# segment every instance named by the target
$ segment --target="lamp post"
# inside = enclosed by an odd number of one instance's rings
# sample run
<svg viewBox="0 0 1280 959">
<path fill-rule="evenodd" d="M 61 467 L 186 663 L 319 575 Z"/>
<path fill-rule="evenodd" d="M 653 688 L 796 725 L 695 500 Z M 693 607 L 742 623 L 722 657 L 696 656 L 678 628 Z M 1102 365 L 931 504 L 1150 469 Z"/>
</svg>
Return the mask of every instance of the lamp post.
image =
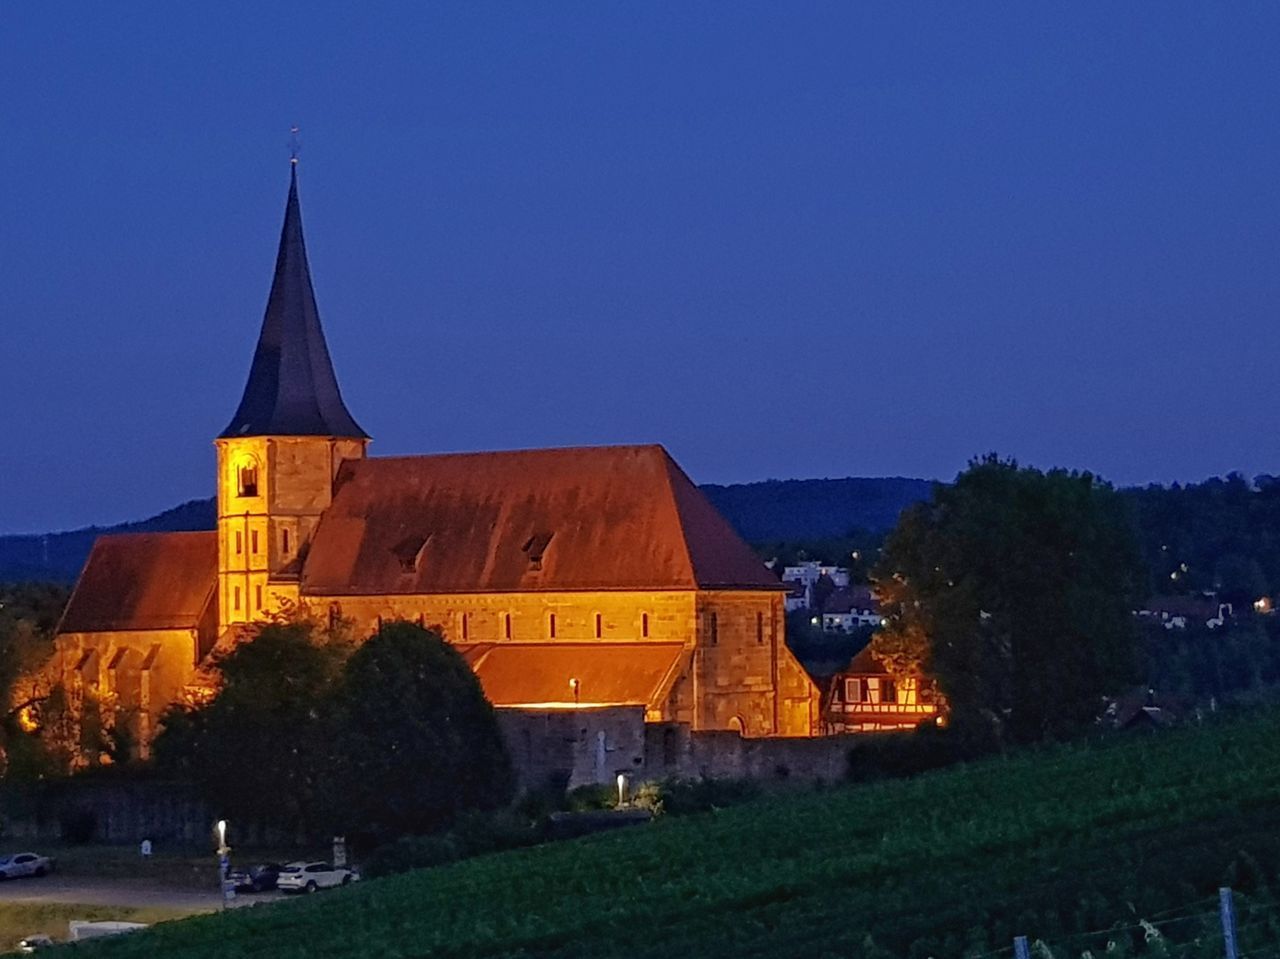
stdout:
<svg viewBox="0 0 1280 959">
<path fill-rule="evenodd" d="M 224 909 L 234 896 L 234 888 L 229 881 L 229 854 L 231 850 L 226 841 L 227 829 L 227 822 L 224 818 L 215 822 L 218 841 L 217 853 L 219 861 L 219 879 Z"/>
<path fill-rule="evenodd" d="M 569 684 L 573 692 L 574 702 L 575 706 L 579 704 L 580 698 L 580 681 L 576 678 L 570 678 Z"/>
</svg>

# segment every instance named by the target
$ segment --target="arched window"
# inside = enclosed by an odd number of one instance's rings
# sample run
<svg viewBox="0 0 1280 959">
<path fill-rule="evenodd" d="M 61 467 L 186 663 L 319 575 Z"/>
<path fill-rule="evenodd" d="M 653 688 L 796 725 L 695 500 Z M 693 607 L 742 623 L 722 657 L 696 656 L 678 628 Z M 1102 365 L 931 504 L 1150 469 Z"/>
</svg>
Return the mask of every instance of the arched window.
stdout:
<svg viewBox="0 0 1280 959">
<path fill-rule="evenodd" d="M 597 612 L 594 617 L 594 634 L 597 639 L 602 638 L 603 628 L 602 614 Z"/>
<path fill-rule="evenodd" d="M 258 495 L 258 469 L 255 462 L 246 462 L 239 465 L 237 469 L 238 495 L 242 497 L 253 497 Z"/>
<path fill-rule="evenodd" d="M 641 626 L 642 638 L 649 638 L 649 614 L 647 612 L 642 613 L 641 622 Z"/>
<path fill-rule="evenodd" d="M 548 634 L 550 639 L 555 639 L 557 630 L 556 614 L 554 612 L 549 614 L 548 619 Z"/>
<path fill-rule="evenodd" d="M 512 617 L 510 613 L 505 613 L 503 616 L 503 626 L 504 638 L 510 640 L 512 637 Z"/>
</svg>

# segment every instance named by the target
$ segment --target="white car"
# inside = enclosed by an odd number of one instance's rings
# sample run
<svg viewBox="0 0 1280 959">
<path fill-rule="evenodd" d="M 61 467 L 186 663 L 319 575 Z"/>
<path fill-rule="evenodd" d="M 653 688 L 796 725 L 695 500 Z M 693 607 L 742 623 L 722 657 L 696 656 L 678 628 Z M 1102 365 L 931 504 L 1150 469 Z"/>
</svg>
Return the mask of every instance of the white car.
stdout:
<svg viewBox="0 0 1280 959">
<path fill-rule="evenodd" d="M 359 874 L 355 870 L 345 867 L 337 867 L 325 862 L 293 862 L 282 867 L 277 880 L 277 889 L 286 892 L 301 892 L 312 893 L 322 889 L 346 885 L 359 879 Z"/>
<path fill-rule="evenodd" d="M 32 876 L 41 877 L 53 871 L 55 864 L 52 858 L 29 852 L 24 852 L 0 858 L 0 879 L 6 879 Z"/>
</svg>

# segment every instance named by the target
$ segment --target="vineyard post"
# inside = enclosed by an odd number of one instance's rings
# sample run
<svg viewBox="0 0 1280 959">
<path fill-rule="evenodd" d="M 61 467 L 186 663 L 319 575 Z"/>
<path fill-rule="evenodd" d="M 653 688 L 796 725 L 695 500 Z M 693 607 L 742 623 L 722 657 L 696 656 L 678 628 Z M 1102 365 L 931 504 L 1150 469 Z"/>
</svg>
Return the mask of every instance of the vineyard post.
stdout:
<svg viewBox="0 0 1280 959">
<path fill-rule="evenodd" d="M 1232 890 L 1228 887 L 1221 887 L 1219 891 L 1220 914 L 1224 939 L 1224 951 L 1225 959 L 1238 959 L 1235 913 Z"/>
<path fill-rule="evenodd" d="M 1030 959 L 1030 953 L 1027 936 L 1016 936 L 1013 941 L 1014 955 L 1015 959 Z"/>
</svg>

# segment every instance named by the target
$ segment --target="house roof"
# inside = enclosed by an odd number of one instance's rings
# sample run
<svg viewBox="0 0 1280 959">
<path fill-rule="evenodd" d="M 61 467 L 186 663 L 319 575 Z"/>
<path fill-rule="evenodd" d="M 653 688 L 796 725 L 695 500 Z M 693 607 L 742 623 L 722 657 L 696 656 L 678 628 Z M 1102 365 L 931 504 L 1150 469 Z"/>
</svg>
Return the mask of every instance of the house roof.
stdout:
<svg viewBox="0 0 1280 959">
<path fill-rule="evenodd" d="M 340 467 L 334 498 L 317 527 L 301 575 L 302 591 L 311 595 L 366 595 L 483 592 L 725 588 L 780 589 L 785 588 L 659 445 L 536 450 L 353 460 Z"/>
<path fill-rule="evenodd" d="M 488 699 L 496 706 L 538 706 L 551 707 L 617 705 L 657 706 L 666 696 L 680 673 L 687 651 L 681 643 L 509 643 L 458 647 L 477 675 Z M 577 681 L 577 696 L 575 700 L 573 679 Z"/>
<path fill-rule="evenodd" d="M 823 605 L 822 612 L 832 614 L 846 614 L 858 610 L 878 611 L 879 606 L 878 601 L 869 587 L 863 586 L 857 586 L 837 589 L 829 595 Z"/>
<path fill-rule="evenodd" d="M 364 438 L 368 436 L 355 422 L 342 399 L 319 318 L 304 243 L 295 165 L 293 169 L 273 280 L 260 334 L 242 401 L 220 438 L 272 435 L 313 435 Z"/>
<path fill-rule="evenodd" d="M 96 540 L 59 625 L 59 632 L 81 632 L 196 628 L 213 599 L 217 580 L 217 540 L 215 531 L 199 532 L 143 533 L 102 536 Z"/>
<path fill-rule="evenodd" d="M 856 654 L 845 668 L 841 670 L 841 674 L 852 675 L 888 675 L 888 671 L 884 665 L 872 655 L 870 644 Z"/>
</svg>

